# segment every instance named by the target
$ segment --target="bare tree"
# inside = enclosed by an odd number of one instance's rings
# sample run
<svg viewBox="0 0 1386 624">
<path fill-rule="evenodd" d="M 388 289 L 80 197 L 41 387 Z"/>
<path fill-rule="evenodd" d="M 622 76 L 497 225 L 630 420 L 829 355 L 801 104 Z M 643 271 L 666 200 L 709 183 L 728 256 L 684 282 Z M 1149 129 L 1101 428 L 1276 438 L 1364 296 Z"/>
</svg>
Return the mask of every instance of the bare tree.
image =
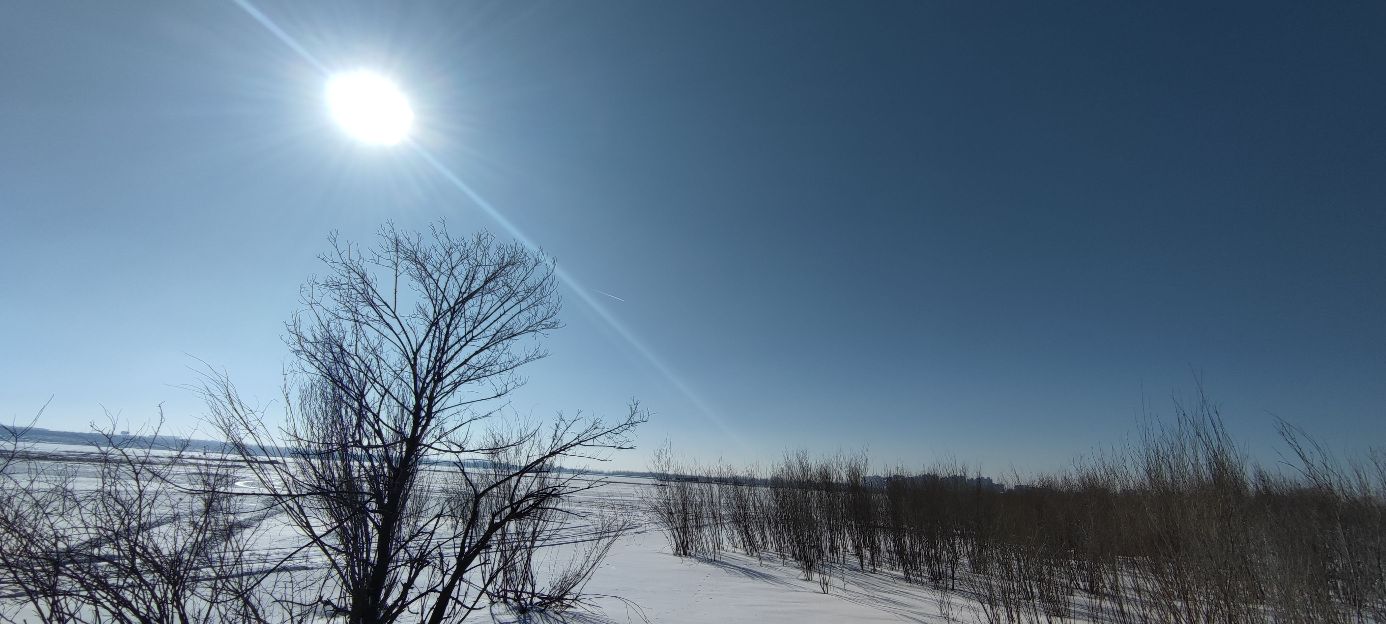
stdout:
<svg viewBox="0 0 1386 624">
<path fill-rule="evenodd" d="M 210 374 L 203 385 L 215 425 L 243 457 L 257 481 L 326 563 L 315 606 L 326 615 L 361 624 L 403 621 L 452 622 L 479 608 L 493 580 L 479 570 L 512 526 L 547 510 L 577 487 L 572 481 L 534 478 L 566 458 L 605 459 L 605 452 L 627 447 L 627 433 L 646 418 L 636 404 L 619 423 L 561 418 L 549 428 L 510 429 L 504 436 L 488 426 L 503 408 L 500 400 L 521 383 L 518 368 L 545 356 L 536 339 L 559 326 L 553 262 L 516 244 L 499 242 L 485 233 L 461 240 L 437 225 L 425 236 L 384 227 L 375 249 L 363 250 L 333 238 L 333 251 L 322 258 L 329 270 L 302 289 L 303 310 L 289 323 L 287 340 L 297 360 L 286 384 L 287 413 L 280 428 L 268 427 L 262 413 L 242 400 L 225 375 Z M 521 459 L 513 459 L 515 449 L 528 450 Z"/>
</svg>

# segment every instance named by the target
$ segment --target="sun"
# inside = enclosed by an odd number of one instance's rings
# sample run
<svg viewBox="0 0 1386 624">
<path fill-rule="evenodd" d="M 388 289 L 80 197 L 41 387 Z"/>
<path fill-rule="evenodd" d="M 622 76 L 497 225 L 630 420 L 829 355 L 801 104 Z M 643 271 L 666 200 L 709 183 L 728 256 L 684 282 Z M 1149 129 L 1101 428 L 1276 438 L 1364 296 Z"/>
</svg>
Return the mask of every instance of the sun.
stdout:
<svg viewBox="0 0 1386 624">
<path fill-rule="evenodd" d="M 333 118 L 347 134 L 364 143 L 375 145 L 395 145 L 407 138 L 413 125 L 414 114 L 404 93 L 390 79 L 365 69 L 333 75 L 327 82 L 326 99 Z"/>
</svg>

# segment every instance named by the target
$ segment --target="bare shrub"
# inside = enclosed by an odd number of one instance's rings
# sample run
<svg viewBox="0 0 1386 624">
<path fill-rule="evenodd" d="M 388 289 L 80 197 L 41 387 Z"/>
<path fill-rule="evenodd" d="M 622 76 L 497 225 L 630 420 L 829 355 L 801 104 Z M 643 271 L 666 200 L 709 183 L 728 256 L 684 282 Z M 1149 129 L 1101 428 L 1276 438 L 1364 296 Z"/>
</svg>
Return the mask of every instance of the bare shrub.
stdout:
<svg viewBox="0 0 1386 624">
<path fill-rule="evenodd" d="M 754 468 L 738 473 L 726 467 L 719 474 L 717 481 L 720 490 L 719 499 L 725 507 L 724 516 L 730 528 L 729 535 L 733 544 L 747 554 L 759 558 L 768 546 L 766 500 L 764 488 L 761 484 L 762 479 Z"/>
<path fill-rule="evenodd" d="M 881 550 L 880 517 L 878 489 L 867 483 L 868 462 L 866 452 L 845 458 L 843 466 L 846 523 L 851 551 L 856 557 L 859 570 L 876 572 L 881 563 L 882 554 Z"/>
<path fill-rule="evenodd" d="M 216 621 L 265 621 L 269 600 L 248 577 L 254 568 L 246 557 L 263 514 L 254 514 L 230 491 L 235 464 L 189 454 L 185 445 L 163 449 L 157 427 L 150 435 L 130 437 L 104 432 L 104 443 L 71 463 L 53 461 L 55 457 L 11 446 L 0 487 L 0 590 L 6 591 L 3 601 L 22 604 L 41 622 L 132 621 L 169 624 Z"/>
<path fill-rule="evenodd" d="M 826 592 L 836 569 L 850 559 L 862 570 L 894 569 L 907 580 L 968 592 L 980 602 L 979 618 L 988 622 L 1053 622 L 1083 619 L 1111 622 L 1365 622 L 1386 620 L 1386 455 L 1373 450 L 1364 461 L 1341 465 L 1302 431 L 1281 422 L 1281 434 L 1292 456 L 1292 474 L 1271 473 L 1250 463 L 1238 449 L 1200 383 L 1192 401 L 1176 401 L 1173 423 L 1151 419 L 1133 446 L 1077 463 L 1066 473 L 1030 479 L 1005 491 L 956 462 L 939 463 L 920 473 L 897 468 L 885 477 L 867 477 L 865 456 L 813 459 L 804 451 L 787 453 L 760 488 L 762 541 L 740 536 L 730 542 L 748 552 L 777 554 Z M 743 495 L 747 488 L 724 487 L 718 500 L 736 535 L 754 535 L 755 497 Z M 719 517 L 699 508 L 681 518 Z M 720 482 L 735 482 L 729 469 L 720 470 Z"/>
<path fill-rule="evenodd" d="M 777 550 L 795 563 L 806 580 L 813 580 L 815 575 L 822 570 L 827 556 L 828 526 L 820 505 L 820 497 L 815 491 L 815 469 L 806 450 L 786 455 L 771 477 L 770 486 L 774 523 L 773 535 Z"/>
<path fill-rule="evenodd" d="M 695 477 L 684 473 L 684 469 L 675 462 L 670 445 L 666 444 L 655 452 L 651 465 L 652 472 L 657 476 L 658 482 L 643 495 L 643 502 L 646 509 L 668 538 L 672 554 L 680 557 L 701 556 L 714 556 L 720 549 L 720 542 L 713 543 L 712 518 L 706 487 Z"/>
</svg>

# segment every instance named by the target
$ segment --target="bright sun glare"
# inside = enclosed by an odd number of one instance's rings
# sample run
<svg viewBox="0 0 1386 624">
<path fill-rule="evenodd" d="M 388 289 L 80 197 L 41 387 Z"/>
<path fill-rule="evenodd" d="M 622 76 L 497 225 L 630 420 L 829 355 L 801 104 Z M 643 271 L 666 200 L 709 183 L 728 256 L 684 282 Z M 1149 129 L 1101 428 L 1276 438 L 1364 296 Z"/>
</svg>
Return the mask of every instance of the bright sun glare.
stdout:
<svg viewBox="0 0 1386 624">
<path fill-rule="evenodd" d="M 377 145 L 395 145 L 407 137 L 413 124 L 414 115 L 406 97 L 388 78 L 366 70 L 360 70 L 331 76 L 327 84 L 327 100 L 333 118 L 350 136 L 365 143 Z"/>
</svg>

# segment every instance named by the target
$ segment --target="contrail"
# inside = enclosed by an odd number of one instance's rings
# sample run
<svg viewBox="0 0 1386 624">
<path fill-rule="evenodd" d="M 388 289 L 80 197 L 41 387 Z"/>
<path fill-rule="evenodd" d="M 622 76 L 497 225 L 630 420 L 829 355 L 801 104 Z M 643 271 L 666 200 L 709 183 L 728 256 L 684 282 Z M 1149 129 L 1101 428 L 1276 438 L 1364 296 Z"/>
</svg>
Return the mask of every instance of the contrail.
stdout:
<svg viewBox="0 0 1386 624">
<path fill-rule="evenodd" d="M 625 303 L 627 301 L 622 298 L 609 293 L 599 289 L 593 289 L 593 290 L 612 299 Z"/>
<path fill-rule="evenodd" d="M 746 443 L 721 420 L 708 404 L 648 347 L 617 319 L 579 283 L 577 279 L 560 267 L 555 267 L 555 274 L 559 281 L 566 286 L 669 383 L 688 399 L 699 411 L 743 451 L 750 451 Z M 410 139 L 409 144 L 416 154 L 497 223 L 511 236 L 533 252 L 542 253 L 541 249 L 512 222 L 422 146 Z M 230 0 L 287 46 L 326 76 L 331 72 L 290 35 L 247 0 Z M 623 303 L 625 300 L 599 290 L 590 289 Z"/>
</svg>

